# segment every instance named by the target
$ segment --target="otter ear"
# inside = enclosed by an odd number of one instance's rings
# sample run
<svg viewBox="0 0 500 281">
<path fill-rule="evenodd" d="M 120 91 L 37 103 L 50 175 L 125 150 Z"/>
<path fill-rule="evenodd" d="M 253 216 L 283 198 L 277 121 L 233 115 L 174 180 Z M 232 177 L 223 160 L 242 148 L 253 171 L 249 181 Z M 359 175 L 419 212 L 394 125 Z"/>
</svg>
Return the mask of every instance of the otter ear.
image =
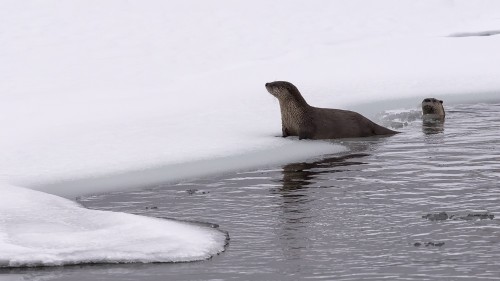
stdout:
<svg viewBox="0 0 500 281">
<path fill-rule="evenodd" d="M 443 104 L 443 101 L 442 100 L 438 101 L 442 104 Z"/>
</svg>

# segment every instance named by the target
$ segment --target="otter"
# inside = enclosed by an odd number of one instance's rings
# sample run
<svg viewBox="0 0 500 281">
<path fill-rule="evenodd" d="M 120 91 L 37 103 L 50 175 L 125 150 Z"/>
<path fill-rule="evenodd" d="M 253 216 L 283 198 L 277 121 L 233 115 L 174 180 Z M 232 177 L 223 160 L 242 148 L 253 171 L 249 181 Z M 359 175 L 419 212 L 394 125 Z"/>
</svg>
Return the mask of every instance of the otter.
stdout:
<svg viewBox="0 0 500 281">
<path fill-rule="evenodd" d="M 440 119 L 444 119 L 445 115 L 445 111 L 443 106 L 443 102 L 444 101 L 433 98 L 425 98 L 422 102 L 422 112 L 424 116 L 429 117 L 436 117 Z"/>
<path fill-rule="evenodd" d="M 435 134 L 444 132 L 445 115 L 445 111 L 443 105 L 443 101 L 433 98 L 425 98 L 422 102 L 422 129 L 425 134 Z"/>
<path fill-rule="evenodd" d="M 277 81 L 264 84 L 267 90 L 272 95 L 278 99 L 281 111 L 282 127 L 282 137 L 297 136 L 301 139 L 328 139 L 349 138 L 366 137 L 378 135 L 391 135 L 399 133 L 379 125 L 371 121 L 362 115 L 352 111 L 336 109 L 320 108 L 310 106 L 305 100 L 297 88 L 292 83 L 284 81 Z"/>
</svg>

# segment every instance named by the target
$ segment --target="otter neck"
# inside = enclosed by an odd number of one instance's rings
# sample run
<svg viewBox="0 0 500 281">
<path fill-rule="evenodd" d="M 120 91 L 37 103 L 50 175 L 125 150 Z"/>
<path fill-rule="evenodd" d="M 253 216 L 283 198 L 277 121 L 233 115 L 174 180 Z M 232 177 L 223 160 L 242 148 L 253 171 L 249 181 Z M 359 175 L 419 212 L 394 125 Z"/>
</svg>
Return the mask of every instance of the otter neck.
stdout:
<svg viewBox="0 0 500 281">
<path fill-rule="evenodd" d="M 302 124 L 306 121 L 304 117 L 306 114 L 310 106 L 303 99 L 299 101 L 293 98 L 286 98 L 284 99 L 279 99 L 281 114 L 283 125 L 293 132 L 294 134 L 296 130 L 298 134 L 298 126 Z"/>
</svg>

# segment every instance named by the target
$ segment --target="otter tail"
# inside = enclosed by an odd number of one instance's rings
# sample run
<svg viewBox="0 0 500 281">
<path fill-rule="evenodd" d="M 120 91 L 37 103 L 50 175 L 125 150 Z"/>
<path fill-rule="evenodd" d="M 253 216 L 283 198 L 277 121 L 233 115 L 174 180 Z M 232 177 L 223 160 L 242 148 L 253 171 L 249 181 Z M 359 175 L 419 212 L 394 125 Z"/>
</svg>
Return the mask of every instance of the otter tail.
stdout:
<svg viewBox="0 0 500 281">
<path fill-rule="evenodd" d="M 400 132 L 392 130 L 374 123 L 374 127 L 373 131 L 375 135 L 392 135 L 400 133 Z"/>
</svg>

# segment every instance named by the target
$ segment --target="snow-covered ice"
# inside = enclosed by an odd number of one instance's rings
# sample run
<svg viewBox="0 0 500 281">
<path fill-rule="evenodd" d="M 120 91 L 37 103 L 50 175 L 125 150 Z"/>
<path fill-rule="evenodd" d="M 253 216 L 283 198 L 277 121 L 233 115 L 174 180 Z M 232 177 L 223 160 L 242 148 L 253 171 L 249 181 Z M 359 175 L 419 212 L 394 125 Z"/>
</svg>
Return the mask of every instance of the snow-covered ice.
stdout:
<svg viewBox="0 0 500 281">
<path fill-rule="evenodd" d="M 115 212 L 86 209 L 67 199 L 34 190 L 1 184 L 0 210 L 0 267 L 11 266 L 20 266 L 61 265 L 83 263 L 165 262 L 180 262 L 206 259 L 224 250 L 226 234 L 216 229 L 192 224 Z"/>
<path fill-rule="evenodd" d="M 73 1 L 62 3 L 58 1 L 6 1 L 0 11 L 1 73 L 0 92 L 2 96 L 0 121 L 1 177 L 12 183 L 67 196 L 93 192 L 109 187 L 120 188 L 121 182 L 99 186 L 112 175 L 123 175 L 133 171 L 137 175 L 134 187 L 144 186 L 140 171 L 167 170 L 173 165 L 190 177 L 207 174 L 208 170 L 191 168 L 200 160 L 242 158 L 231 165 L 235 170 L 264 164 L 270 160 L 285 162 L 299 158 L 292 153 L 266 154 L 259 152 L 276 148 L 295 152 L 308 148 L 310 156 L 341 151 L 341 147 L 317 142 L 301 143 L 298 149 L 296 142 L 273 137 L 280 134 L 279 106 L 265 90 L 264 83 L 275 80 L 287 80 L 296 84 L 310 103 L 317 106 L 349 108 L 351 104 L 414 97 L 418 103 L 423 96 L 466 94 L 499 90 L 500 36 L 451 38 L 449 34 L 471 30 L 494 30 L 500 23 L 498 1 L 317 1 L 311 4 L 300 1 L 132 1 Z M 175 172 L 149 180 L 153 183 L 179 178 Z M 262 155 L 259 162 L 244 160 L 254 153 Z M 86 186 L 70 184 L 84 179 Z M 88 179 L 100 179 L 94 185 Z"/>
<path fill-rule="evenodd" d="M 310 104 L 323 107 L 354 108 L 361 103 L 369 105 L 359 110 L 371 117 L 384 109 L 393 109 L 403 99 L 407 106 L 418 105 L 423 97 L 436 96 L 448 102 L 497 97 L 500 89 L 500 36 L 449 37 L 450 35 L 497 29 L 500 24 L 500 2 L 493 0 L 437 0 L 411 1 L 407 0 L 285 1 L 232 1 L 228 0 L 148 1 L 25 1 L 5 0 L 0 11 L 0 180 L 8 183 L 67 197 L 124 188 L 137 188 L 158 183 L 286 162 L 346 150 L 339 143 L 320 141 L 301 141 L 279 138 L 281 130 L 278 102 L 265 91 L 264 83 L 275 80 L 287 80 L 296 84 Z M 12 209 L 2 209 L 2 217 L 13 216 Z"/>
<path fill-rule="evenodd" d="M 67 196 L 121 187 L 122 183 L 108 180 L 133 172 L 135 176 L 126 187 L 137 187 L 175 179 L 204 175 L 231 167 L 241 169 L 276 162 L 342 151 L 340 146 L 322 142 L 296 142 L 273 137 L 280 134 L 279 104 L 265 91 L 264 83 L 275 80 L 287 80 L 296 84 L 310 103 L 317 106 L 349 108 L 351 104 L 414 97 L 419 102 L 423 96 L 468 94 L 482 92 L 493 92 L 499 89 L 500 36 L 451 38 L 449 34 L 470 30 L 494 30 L 500 23 L 500 4 L 496 1 L 359 1 L 317 1 L 311 4 L 300 1 L 133 1 L 73 1 L 62 3 L 58 1 L 6 1 L 0 12 L 0 39 L 2 43 L 0 123 L 1 177 L 11 183 Z M 167 171 L 176 166 L 176 172 L 153 177 L 142 176 L 141 171 Z M 195 168 L 196 162 L 215 159 L 220 167 Z M 295 153 L 261 153 L 275 148 Z M 253 155 L 262 155 L 259 161 L 245 161 Z M 295 155 L 298 150 L 310 152 Z"/>
</svg>

